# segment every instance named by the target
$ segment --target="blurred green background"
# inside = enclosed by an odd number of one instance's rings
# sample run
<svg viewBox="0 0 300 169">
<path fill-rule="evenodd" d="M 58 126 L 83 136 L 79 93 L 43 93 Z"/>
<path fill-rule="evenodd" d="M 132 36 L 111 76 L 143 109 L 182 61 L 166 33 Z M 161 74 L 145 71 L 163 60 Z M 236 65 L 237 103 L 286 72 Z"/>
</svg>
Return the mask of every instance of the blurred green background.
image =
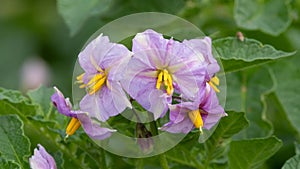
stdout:
<svg viewBox="0 0 300 169">
<path fill-rule="evenodd" d="M 264 43 L 270 44 L 281 50 L 290 51 L 294 50 L 298 47 L 293 45 L 290 40 L 295 37 L 292 34 L 299 30 L 298 10 L 294 10 L 292 14 L 294 18 L 292 25 L 286 32 L 276 37 L 265 34 L 258 31 L 247 31 L 238 28 L 234 19 L 233 12 L 234 0 L 166 0 L 162 1 L 156 0 L 150 1 L 128 0 L 113 0 L 106 3 L 105 10 L 101 14 L 93 15 L 84 21 L 80 29 L 71 35 L 70 31 L 58 11 L 57 2 L 53 0 L 46 0 L 42 1 L 32 0 L 1 0 L 0 11 L 0 77 L 0 86 L 7 88 L 16 89 L 32 88 L 35 84 L 27 84 L 26 79 L 26 72 L 28 65 L 41 65 L 40 71 L 32 71 L 41 74 L 35 77 L 42 77 L 44 66 L 46 79 L 41 79 L 47 86 L 58 85 L 67 95 L 71 95 L 71 82 L 73 67 L 79 52 L 86 41 L 96 30 L 110 21 L 125 15 L 138 12 L 152 11 L 163 12 L 177 15 L 188 20 L 197 26 L 205 33 L 213 38 L 228 36 L 235 36 L 237 31 L 242 30 L 246 37 L 258 39 Z M 299 2 L 293 1 L 294 7 L 299 7 Z"/>
</svg>

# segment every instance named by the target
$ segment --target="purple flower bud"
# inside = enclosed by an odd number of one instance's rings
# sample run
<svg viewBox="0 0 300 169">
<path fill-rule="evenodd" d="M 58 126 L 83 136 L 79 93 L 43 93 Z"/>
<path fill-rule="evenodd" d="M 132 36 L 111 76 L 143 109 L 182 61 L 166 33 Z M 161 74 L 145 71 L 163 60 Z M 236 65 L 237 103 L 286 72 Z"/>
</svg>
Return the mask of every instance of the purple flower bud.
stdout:
<svg viewBox="0 0 300 169">
<path fill-rule="evenodd" d="M 38 144 L 38 148 L 35 148 L 34 151 L 34 155 L 29 158 L 29 162 L 31 169 L 57 169 L 55 161 L 52 156 L 48 153 L 42 145 Z"/>
</svg>

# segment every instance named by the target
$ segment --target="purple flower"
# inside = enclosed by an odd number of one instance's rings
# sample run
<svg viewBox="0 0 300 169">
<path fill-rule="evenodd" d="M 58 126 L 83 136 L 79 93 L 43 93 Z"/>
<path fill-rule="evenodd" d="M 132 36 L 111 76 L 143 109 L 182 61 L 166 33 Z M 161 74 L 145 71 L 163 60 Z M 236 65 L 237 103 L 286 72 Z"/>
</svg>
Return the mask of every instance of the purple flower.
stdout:
<svg viewBox="0 0 300 169">
<path fill-rule="evenodd" d="M 161 129 L 173 133 L 188 133 L 193 129 L 198 127 L 201 132 L 202 128 L 209 129 L 217 123 L 221 117 L 226 116 L 224 110 L 221 105 L 219 105 L 218 99 L 215 92 L 208 83 L 205 83 L 205 90 L 199 91 L 197 99 L 193 102 L 184 102 L 174 105 L 169 105 L 170 109 L 170 122 L 164 125 Z"/>
<path fill-rule="evenodd" d="M 76 111 L 72 110 L 72 106 L 68 98 L 65 99 L 63 94 L 55 87 L 53 88 L 57 91 L 52 95 L 51 99 L 54 105 L 60 113 L 66 116 L 72 117 L 72 118 L 66 130 L 67 137 L 73 135 L 78 128 L 82 125 L 82 126 L 84 130 L 91 138 L 95 139 L 102 140 L 110 136 L 112 132 L 116 131 L 111 129 L 100 127 L 100 125 L 96 123 L 93 123 L 91 117 L 89 117 L 88 113 L 81 111 Z"/>
<path fill-rule="evenodd" d="M 78 76 L 77 79 L 81 84 L 82 82 L 81 88 L 86 88 L 88 93 L 80 102 L 80 109 L 85 112 L 89 112 L 89 115 L 96 118 L 101 121 L 106 121 L 110 116 L 115 116 L 123 111 L 127 107 L 132 107 L 119 81 L 123 78 L 124 70 L 127 63 L 133 54 L 123 45 L 110 42 L 108 37 L 101 34 L 95 39 L 89 43 L 86 47 L 79 55 L 79 63 L 85 72 L 84 74 Z"/>
<path fill-rule="evenodd" d="M 168 109 L 168 105 L 171 101 L 172 96 L 174 91 L 189 99 L 194 99 L 195 96 L 199 89 L 198 84 L 202 84 L 205 80 L 206 67 L 200 63 L 198 58 L 195 55 L 197 54 L 191 48 L 184 44 L 173 40 L 174 39 L 166 39 L 160 34 L 152 30 L 146 30 L 145 32 L 139 33 L 134 37 L 132 50 L 134 55 L 128 64 L 126 72 L 126 77 L 121 81 L 127 93 L 147 110 L 153 113 L 155 119 L 156 119 L 164 115 Z"/>
<path fill-rule="evenodd" d="M 216 92 L 220 92 L 216 85 L 219 85 L 219 80 L 215 75 L 220 69 L 220 67 L 215 59 L 212 54 L 212 43 L 210 38 L 209 37 L 205 37 L 202 39 L 198 39 L 184 40 L 183 43 L 193 49 L 196 54 L 196 55 L 201 63 L 201 65 L 206 65 L 206 67 L 207 75 L 205 79 L 211 86 Z"/>
<path fill-rule="evenodd" d="M 29 158 L 29 162 L 31 169 L 57 169 L 55 161 L 52 156 L 48 153 L 42 145 L 38 144 L 38 148 L 35 148 L 34 151 L 34 155 Z"/>
</svg>

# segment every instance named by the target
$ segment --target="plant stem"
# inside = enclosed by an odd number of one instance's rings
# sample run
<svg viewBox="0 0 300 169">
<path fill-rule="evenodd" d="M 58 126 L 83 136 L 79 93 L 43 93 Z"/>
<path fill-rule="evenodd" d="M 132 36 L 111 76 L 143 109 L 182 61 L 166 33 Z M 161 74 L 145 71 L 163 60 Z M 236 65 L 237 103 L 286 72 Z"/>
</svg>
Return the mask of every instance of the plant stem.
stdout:
<svg viewBox="0 0 300 169">
<path fill-rule="evenodd" d="M 100 158 L 100 163 L 101 167 L 100 165 L 101 169 L 106 169 L 107 168 L 106 164 L 105 151 L 103 148 L 100 148 L 101 153 Z"/>
<path fill-rule="evenodd" d="M 164 153 L 160 155 L 159 154 L 160 163 L 163 169 L 169 169 L 168 162 Z"/>
<path fill-rule="evenodd" d="M 162 168 L 165 169 L 169 169 L 168 162 L 164 153 L 159 155 L 159 160 Z M 158 135 L 158 130 L 157 128 L 156 121 L 151 121 L 150 124 L 150 128 L 152 135 L 153 136 L 154 136 Z M 151 118 L 154 119 L 153 114 Z"/>
</svg>

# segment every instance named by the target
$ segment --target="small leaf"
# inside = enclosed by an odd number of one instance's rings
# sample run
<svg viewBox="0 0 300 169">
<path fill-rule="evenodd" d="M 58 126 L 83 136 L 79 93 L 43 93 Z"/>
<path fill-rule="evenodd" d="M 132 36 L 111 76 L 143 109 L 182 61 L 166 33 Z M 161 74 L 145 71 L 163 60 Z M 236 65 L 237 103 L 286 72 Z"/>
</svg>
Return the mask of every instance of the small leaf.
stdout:
<svg viewBox="0 0 300 169">
<path fill-rule="evenodd" d="M 89 1 L 83 0 L 57 0 L 57 4 L 58 12 L 61 14 L 70 30 L 71 34 L 71 36 L 75 35 L 79 30 L 87 19 L 90 17 L 101 13 L 108 9 L 110 2 L 110 0 L 87 0 Z"/>
<path fill-rule="evenodd" d="M 263 163 L 266 160 L 276 153 L 282 145 L 282 142 L 274 136 L 272 136 L 273 137 L 259 139 L 255 139 L 236 141 L 231 142 L 230 146 L 229 155 L 229 168 L 234 169 L 252 169 L 259 168 Z"/>
<path fill-rule="evenodd" d="M 245 38 L 245 40 L 241 41 L 234 37 L 228 37 L 226 38 L 218 39 L 213 42 L 213 45 L 220 56 L 224 69 L 226 73 L 236 71 L 263 64 L 272 61 L 272 60 L 293 55 L 296 52 L 286 52 L 278 50 L 273 47 L 269 45 L 264 45 L 257 40 Z"/>
<path fill-rule="evenodd" d="M 296 169 L 300 168 L 300 154 L 298 154 L 294 156 L 293 157 L 286 161 L 282 168 L 283 169 Z"/>
<path fill-rule="evenodd" d="M 205 159 L 205 168 L 206 166 L 207 168 L 211 161 L 223 155 L 223 153 L 225 150 L 229 140 L 228 139 L 245 128 L 249 125 L 249 123 L 245 116 L 245 113 L 240 113 L 228 111 L 228 113 L 227 111 L 228 116 L 221 119 L 217 128 L 211 137 L 206 141 L 204 145 L 205 147 L 205 154 L 206 152 Z"/>
<path fill-rule="evenodd" d="M 291 17 L 290 4 L 290 0 L 257 0 L 253 1 L 245 0 L 235 0 L 234 13 L 235 20 L 238 26 L 250 30 L 260 30 L 268 34 L 274 35 L 278 35 L 286 30 L 291 23 L 292 19 Z"/>
<path fill-rule="evenodd" d="M 40 86 L 38 89 L 32 90 L 27 93 L 28 97 L 29 96 L 33 103 L 37 104 L 39 106 L 42 111 L 44 115 L 47 115 L 51 109 L 52 107 L 51 96 L 54 92 L 54 89 L 50 88 L 46 88 L 45 86 Z"/>
<path fill-rule="evenodd" d="M 12 161 L 18 164 L 23 168 L 28 168 L 28 163 L 27 163 L 23 160 L 30 155 L 30 143 L 28 137 L 24 135 L 23 126 L 22 122 L 17 115 L 6 115 L 4 116 L 0 116 L 0 148 L 1 158 L 3 158 L 8 161 Z"/>
</svg>

